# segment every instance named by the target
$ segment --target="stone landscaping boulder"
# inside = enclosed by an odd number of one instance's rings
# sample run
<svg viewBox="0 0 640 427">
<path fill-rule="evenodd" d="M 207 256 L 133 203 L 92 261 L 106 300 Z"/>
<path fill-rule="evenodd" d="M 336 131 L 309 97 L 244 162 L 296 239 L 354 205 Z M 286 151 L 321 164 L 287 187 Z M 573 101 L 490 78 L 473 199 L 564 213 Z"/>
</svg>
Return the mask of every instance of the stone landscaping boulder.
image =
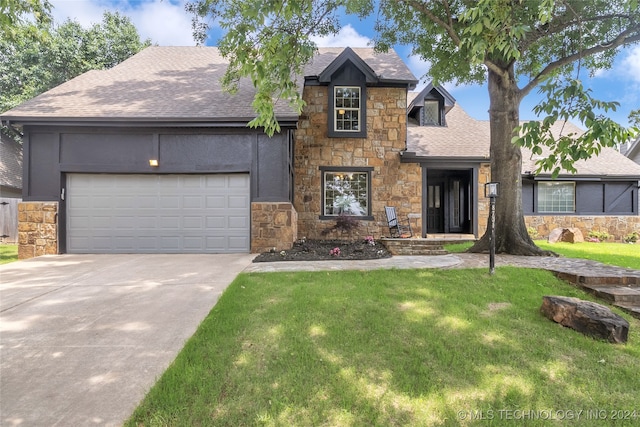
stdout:
<svg viewBox="0 0 640 427">
<path fill-rule="evenodd" d="M 626 343 L 628 338 L 629 323 L 622 317 L 614 313 L 607 307 L 593 302 L 581 300 L 577 298 L 558 296 L 544 296 L 541 311 L 546 317 L 562 325 L 573 329 L 593 338 L 606 340 L 612 343 Z"/>
<path fill-rule="evenodd" d="M 584 242 L 584 237 L 580 229 L 576 228 L 556 228 L 551 231 L 548 238 L 548 242 L 551 243 L 564 242 L 575 243 Z"/>
</svg>

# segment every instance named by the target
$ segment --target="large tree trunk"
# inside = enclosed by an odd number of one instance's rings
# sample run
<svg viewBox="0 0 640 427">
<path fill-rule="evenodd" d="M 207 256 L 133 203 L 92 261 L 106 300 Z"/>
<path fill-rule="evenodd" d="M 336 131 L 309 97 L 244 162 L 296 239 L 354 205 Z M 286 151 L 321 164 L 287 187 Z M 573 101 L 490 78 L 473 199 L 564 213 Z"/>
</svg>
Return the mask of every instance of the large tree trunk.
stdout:
<svg viewBox="0 0 640 427">
<path fill-rule="evenodd" d="M 496 228 L 495 232 L 496 240 L 496 253 L 503 253 L 517 255 L 535 255 L 539 256 L 549 254 L 536 246 L 528 234 L 524 220 L 522 201 L 521 170 L 521 148 L 511 142 L 515 129 L 519 124 L 519 110 L 520 100 L 517 85 L 514 78 L 513 66 L 507 66 L 503 73 L 509 77 L 505 79 L 501 75 L 490 69 L 488 73 L 488 85 L 490 100 L 490 139 L 491 181 L 500 183 L 499 196 L 496 200 Z M 485 235 L 469 250 L 473 252 L 489 252 L 490 242 L 490 230 L 488 226 Z"/>
</svg>

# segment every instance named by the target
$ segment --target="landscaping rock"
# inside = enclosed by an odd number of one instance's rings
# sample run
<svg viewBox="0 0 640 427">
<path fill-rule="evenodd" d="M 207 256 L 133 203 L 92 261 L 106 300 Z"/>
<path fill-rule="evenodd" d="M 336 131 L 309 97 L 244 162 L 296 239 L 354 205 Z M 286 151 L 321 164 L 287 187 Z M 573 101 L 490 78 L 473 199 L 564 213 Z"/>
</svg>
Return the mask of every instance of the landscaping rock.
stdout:
<svg viewBox="0 0 640 427">
<path fill-rule="evenodd" d="M 566 242 L 571 243 L 577 243 L 584 242 L 584 237 L 580 229 L 576 228 L 556 228 L 550 232 L 548 239 L 548 243 Z"/>
<path fill-rule="evenodd" d="M 541 311 L 546 317 L 562 325 L 573 329 L 593 338 L 606 340 L 612 343 L 623 343 L 627 342 L 628 336 L 629 324 L 625 319 L 614 313 L 607 307 L 593 302 L 581 300 L 577 298 L 558 296 L 544 296 Z"/>
</svg>

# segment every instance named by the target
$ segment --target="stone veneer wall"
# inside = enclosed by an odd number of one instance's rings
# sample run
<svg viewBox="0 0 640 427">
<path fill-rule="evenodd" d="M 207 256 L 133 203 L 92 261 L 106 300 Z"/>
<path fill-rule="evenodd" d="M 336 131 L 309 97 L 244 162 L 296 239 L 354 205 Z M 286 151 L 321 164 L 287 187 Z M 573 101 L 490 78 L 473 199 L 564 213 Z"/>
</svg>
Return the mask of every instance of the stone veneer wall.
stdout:
<svg viewBox="0 0 640 427">
<path fill-rule="evenodd" d="M 328 86 L 309 86 L 304 88 L 303 97 L 307 104 L 301 117 L 295 135 L 295 196 L 294 205 L 298 215 L 298 236 L 315 239 L 332 239 L 359 238 L 369 235 L 378 238 L 389 235 L 384 209 L 385 205 L 395 206 L 399 216 L 404 217 L 411 213 L 421 215 L 422 178 L 420 165 L 411 163 L 400 163 L 400 152 L 406 148 L 406 89 L 368 87 L 366 104 L 367 112 L 367 138 L 331 138 L 327 137 L 328 125 Z M 374 221 L 361 221 L 357 231 L 348 236 L 333 232 L 323 236 L 322 231 L 333 226 L 335 221 L 318 219 L 322 212 L 322 175 L 319 166 L 373 167 L 371 174 L 371 211 Z M 421 219 L 412 219 L 412 227 L 416 236 L 422 236 Z"/>
<path fill-rule="evenodd" d="M 253 202 L 251 205 L 251 215 L 252 219 L 251 228 L 251 252 L 256 253 L 265 252 L 274 248 L 278 251 L 291 249 L 293 243 L 297 238 L 298 218 L 296 210 L 291 203 L 285 202 Z"/>
<path fill-rule="evenodd" d="M 478 234 L 477 238 L 481 238 L 484 234 L 488 226 L 488 221 L 490 206 L 490 200 L 484 196 L 484 188 L 485 184 L 491 181 L 491 172 L 490 163 L 481 163 L 478 173 L 478 192 L 477 196 L 478 204 Z"/>
<path fill-rule="evenodd" d="M 527 215 L 525 221 L 527 227 L 532 227 L 537 230 L 539 237 L 546 238 L 553 229 L 558 228 L 579 228 L 586 240 L 588 236 L 589 231 L 605 231 L 612 236 L 610 241 L 623 242 L 625 237 L 635 231 L 640 233 L 640 216 L 569 216 L 537 215 L 539 216 Z"/>
<path fill-rule="evenodd" d="M 58 202 L 23 202 L 18 205 L 18 259 L 27 259 L 43 255 L 58 254 L 58 241 L 57 236 L 58 226 L 57 222 Z"/>
</svg>

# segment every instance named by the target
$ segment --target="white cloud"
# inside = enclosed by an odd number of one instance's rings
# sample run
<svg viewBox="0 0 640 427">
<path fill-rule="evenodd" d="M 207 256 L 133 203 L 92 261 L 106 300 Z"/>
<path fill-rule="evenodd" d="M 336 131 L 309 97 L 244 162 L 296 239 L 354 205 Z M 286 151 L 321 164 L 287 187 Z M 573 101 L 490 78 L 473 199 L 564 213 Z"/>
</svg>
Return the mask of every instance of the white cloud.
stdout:
<svg viewBox="0 0 640 427">
<path fill-rule="evenodd" d="M 629 52 L 627 56 L 623 58 L 621 66 L 627 76 L 633 80 L 640 83 L 640 45 L 637 45 L 629 49 Z"/>
<path fill-rule="evenodd" d="M 367 47 L 372 44 L 372 40 L 365 36 L 361 35 L 349 24 L 344 27 L 334 36 L 318 37 L 310 37 L 319 47 Z"/>
<path fill-rule="evenodd" d="M 185 0 L 172 1 L 168 0 L 137 1 L 71 0 L 52 0 L 54 20 L 60 24 L 68 18 L 77 21 L 85 27 L 101 22 L 104 11 L 117 11 L 124 15 L 128 16 L 136 27 L 142 39 L 150 38 L 152 42 L 162 46 L 168 46 L 195 45 L 192 35 L 191 20 L 191 15 L 186 12 L 184 8 Z"/>
</svg>

